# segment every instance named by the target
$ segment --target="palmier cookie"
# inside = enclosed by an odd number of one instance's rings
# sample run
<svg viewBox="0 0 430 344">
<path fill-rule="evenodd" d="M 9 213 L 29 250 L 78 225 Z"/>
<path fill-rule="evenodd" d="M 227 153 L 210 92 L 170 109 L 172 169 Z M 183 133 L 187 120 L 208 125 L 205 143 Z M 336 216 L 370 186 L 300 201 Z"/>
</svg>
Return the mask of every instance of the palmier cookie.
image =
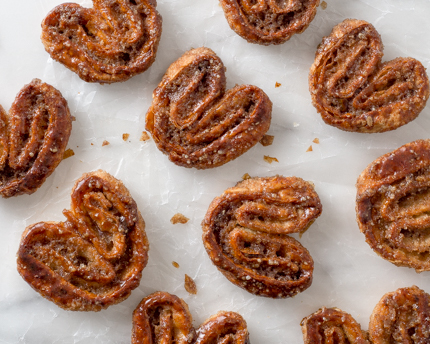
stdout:
<svg viewBox="0 0 430 344">
<path fill-rule="evenodd" d="M 239 344 L 249 344 L 247 326 L 246 322 L 238 313 L 222 311 L 212 316 L 201 325 L 196 331 L 192 325 L 192 317 L 189 311 L 188 306 L 183 300 L 174 295 L 164 292 L 155 292 L 142 300 L 133 313 L 133 321 L 132 344 L 142 344 L 146 343 L 159 344 L 220 344 L 224 343 Z"/>
<path fill-rule="evenodd" d="M 371 248 L 380 256 L 398 266 L 405 266 L 413 268 L 418 272 L 430 270 L 430 149 L 430 140 L 417 140 L 401 147 L 390 153 L 384 155 L 374 161 L 362 172 L 357 181 L 356 213 L 359 227 Z"/>
<path fill-rule="evenodd" d="M 146 70 L 154 62 L 162 30 L 162 19 L 156 9 L 156 0 L 93 0 L 93 8 L 86 8 L 74 3 L 64 3 L 54 8 L 42 22 L 42 34 L 41 39 L 47 51 L 53 59 L 61 63 L 74 72 L 83 80 L 89 82 L 110 83 L 124 81 Z"/>
<path fill-rule="evenodd" d="M 420 62 L 412 58 L 397 58 L 388 62 L 381 63 L 383 52 L 383 45 L 379 34 L 372 25 L 362 20 L 347 19 L 335 27 L 329 36 L 325 37 L 317 50 L 315 60 L 310 70 L 309 85 L 313 103 L 325 122 L 342 130 L 365 133 L 382 132 L 393 130 L 415 119 L 423 109 L 429 96 L 429 81 L 424 67 Z"/>
<path fill-rule="evenodd" d="M 72 118 L 66 101 L 57 89 L 35 78 L 31 83 L 25 86 L 17 96 L 11 107 L 8 116 L 0 105 L 0 195 L 5 198 L 22 194 L 33 194 L 51 174 L 62 160 L 72 128 Z"/>
<path fill-rule="evenodd" d="M 217 55 L 211 50 L 207 48 L 198 48 L 187 52 L 169 67 L 161 82 L 153 93 L 153 101 L 146 115 L 146 128 L 151 134 L 158 148 L 169 157 L 171 161 L 180 166 L 204 169 L 220 166 L 238 157 L 259 142 L 270 126 L 272 104 L 267 95 L 259 87 L 248 85 L 239 85 L 225 92 L 226 82 L 224 65 Z"/>
<path fill-rule="evenodd" d="M 133 289 L 139 285 L 142 271 L 147 262 L 149 245 L 144 229 L 144 222 L 135 202 L 126 188 L 121 182 L 102 170 L 84 174 L 76 183 L 71 193 L 71 210 L 64 210 L 63 214 L 68 218 L 65 222 L 41 222 L 27 227 L 23 234 L 17 256 L 18 271 L 27 283 L 43 296 L 66 310 L 87 311 L 98 311 L 120 302 L 127 298 Z"/>
<path fill-rule="evenodd" d="M 313 186 L 308 182 L 296 177 L 275 176 L 264 178 L 253 178 L 240 182 L 234 187 L 227 189 L 220 197 L 216 197 L 210 205 L 202 224 L 204 245 L 213 263 L 232 283 L 256 295 L 277 298 L 291 297 L 309 287 L 312 282 L 314 262 L 308 251 L 295 239 L 287 235 L 291 233 L 303 233 L 321 213 L 322 206 Z"/>
<path fill-rule="evenodd" d="M 318 0 L 292 0 L 288 1 L 266 0 L 220 0 L 225 15 L 230 26 L 236 33 L 249 42 L 265 45 L 283 43 L 290 39 L 292 35 L 303 32 L 314 18 L 320 1 Z"/>
<path fill-rule="evenodd" d="M 370 344 L 367 339 L 367 335 L 361 328 L 360 324 L 349 314 L 337 308 L 325 308 L 325 307 L 303 319 L 301 325 L 303 336 L 304 344 L 322 344 L 326 343 L 359 344 Z"/>
</svg>

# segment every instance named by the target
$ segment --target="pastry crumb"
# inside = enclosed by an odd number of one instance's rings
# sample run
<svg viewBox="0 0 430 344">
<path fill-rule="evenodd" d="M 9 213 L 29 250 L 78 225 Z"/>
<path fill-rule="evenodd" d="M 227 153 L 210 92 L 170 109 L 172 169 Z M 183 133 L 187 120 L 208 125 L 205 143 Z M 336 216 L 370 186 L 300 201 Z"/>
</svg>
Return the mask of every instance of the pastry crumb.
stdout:
<svg viewBox="0 0 430 344">
<path fill-rule="evenodd" d="M 180 223 L 183 224 L 187 223 L 189 220 L 189 218 L 188 218 L 182 214 L 178 213 L 174 215 L 170 220 L 171 223 L 174 224 Z"/>
<path fill-rule="evenodd" d="M 197 287 L 194 281 L 191 277 L 186 274 L 185 275 L 185 281 L 184 286 L 186 291 L 189 293 L 194 295 L 197 294 Z"/>
<path fill-rule="evenodd" d="M 272 135 L 264 135 L 260 141 L 260 143 L 264 146 L 268 146 L 272 145 L 274 140 L 274 136 Z"/>
<path fill-rule="evenodd" d="M 110 144 L 110 142 L 106 140 L 104 140 L 102 144 L 102 146 L 105 146 Z"/>
<path fill-rule="evenodd" d="M 321 3 L 321 7 L 324 11 L 327 7 L 327 5 L 326 1 L 322 1 Z"/>
<path fill-rule="evenodd" d="M 311 147 L 310 145 L 306 152 L 312 152 L 313 150 L 312 144 Z"/>
<path fill-rule="evenodd" d="M 140 141 L 146 141 L 150 139 L 150 137 L 147 132 L 143 131 L 141 136 Z"/>
<path fill-rule="evenodd" d="M 265 155 L 264 158 L 265 161 L 271 164 L 273 162 L 279 162 L 277 158 L 268 156 Z"/>
<path fill-rule="evenodd" d="M 172 265 L 176 268 L 179 268 L 180 267 L 178 263 L 174 261 L 172 261 Z"/>
<path fill-rule="evenodd" d="M 281 83 L 277 82 L 275 84 L 275 88 L 277 88 L 281 86 Z"/>
<path fill-rule="evenodd" d="M 251 178 L 251 176 L 247 173 L 246 173 L 242 176 L 242 180 L 246 180 Z"/>
<path fill-rule="evenodd" d="M 76 117 L 75 116 L 71 116 L 71 120 L 74 121 L 76 121 Z"/>
<path fill-rule="evenodd" d="M 312 142 L 316 144 L 319 144 L 320 142 L 318 138 L 315 138 Z"/>
<path fill-rule="evenodd" d="M 92 146 L 95 144 L 91 143 Z"/>
<path fill-rule="evenodd" d="M 63 155 L 63 160 L 68 158 L 76 154 L 74 152 L 73 150 L 69 148 L 69 149 L 66 150 Z"/>
<path fill-rule="evenodd" d="M 126 141 L 129 139 L 130 134 L 126 133 L 125 132 L 122 136 L 123 140 Z"/>
</svg>

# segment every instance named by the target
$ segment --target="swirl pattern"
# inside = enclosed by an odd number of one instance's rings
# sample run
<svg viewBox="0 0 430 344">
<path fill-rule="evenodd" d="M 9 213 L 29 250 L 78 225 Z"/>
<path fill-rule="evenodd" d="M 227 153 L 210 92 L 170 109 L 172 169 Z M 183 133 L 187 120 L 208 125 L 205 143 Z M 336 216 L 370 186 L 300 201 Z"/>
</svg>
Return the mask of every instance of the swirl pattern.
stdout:
<svg viewBox="0 0 430 344">
<path fill-rule="evenodd" d="M 285 234 L 294 233 L 303 233 L 321 213 L 322 207 L 319 198 L 311 184 L 295 177 L 276 176 L 265 178 L 253 178 L 240 182 L 234 187 L 227 189 L 221 196 L 214 199 L 209 208 L 202 224 L 204 245 L 212 261 L 217 267 L 231 282 L 255 295 L 277 298 L 291 297 L 311 286 L 313 271 L 313 261 L 308 251 L 297 240 Z"/>
<path fill-rule="evenodd" d="M 196 332 L 192 325 L 192 318 L 187 305 L 183 300 L 174 295 L 164 292 L 155 292 L 142 300 L 133 313 L 133 321 L 132 344 L 187 344 L 191 343 L 196 344 L 220 344 L 224 343 L 239 344 L 249 344 L 247 326 L 246 322 L 238 313 L 222 311 L 212 316 L 201 325 Z"/>
<path fill-rule="evenodd" d="M 72 127 L 72 120 L 67 102 L 62 96 L 60 92 L 53 87 L 36 79 L 27 85 L 20 91 L 11 107 L 9 117 L 0 105 L 0 194 L 5 198 L 23 194 L 31 194 L 35 192 L 55 169 L 61 161 L 68 142 Z"/>
<path fill-rule="evenodd" d="M 265 45 L 283 43 L 290 39 L 293 34 L 300 33 L 306 29 L 314 18 L 320 1 L 318 0 L 219 0 L 222 6 L 229 25 L 236 33 L 249 42 Z"/>
<path fill-rule="evenodd" d="M 341 344 L 370 344 L 366 338 L 366 334 L 362 331 L 360 326 L 351 315 L 337 308 L 323 308 L 318 311 L 310 315 L 302 320 L 301 324 L 304 342 L 306 344 L 322 344 L 326 343 Z"/>
<path fill-rule="evenodd" d="M 367 242 L 376 253 L 396 265 L 414 268 L 418 272 L 430 270 L 430 218 L 429 214 L 430 180 L 430 140 L 417 140 L 401 147 L 390 153 L 384 155 L 374 161 L 362 172 L 357 181 L 357 193 L 356 204 L 357 220 L 360 230 L 365 236 Z"/>
<path fill-rule="evenodd" d="M 42 34 L 41 38 L 46 50 L 52 58 L 63 64 L 78 75 L 83 80 L 89 82 L 110 83 L 124 81 L 135 75 L 143 72 L 150 67 L 155 59 L 161 34 L 162 19 L 156 9 L 156 0 L 93 0 L 93 8 L 84 8 L 74 3 L 61 4 L 53 9 L 42 22 Z"/>
<path fill-rule="evenodd" d="M 71 210 L 63 210 L 67 222 L 42 222 L 29 226 L 23 234 L 17 256 L 18 271 L 25 281 L 43 296 L 64 309 L 82 311 L 98 311 L 127 298 L 133 289 L 139 285 L 142 271 L 147 262 L 149 246 L 144 229 L 145 225 L 136 204 L 123 184 L 106 172 L 100 170 L 95 172 L 84 174 L 76 183 L 72 192 Z"/>
<path fill-rule="evenodd" d="M 369 327 L 369 335 L 370 339 L 373 344 L 401 344 L 405 343 L 422 344 L 430 343 L 430 295 L 415 286 L 407 288 L 401 288 L 393 292 L 385 294 L 375 308 L 371 316 Z"/>
<path fill-rule="evenodd" d="M 161 82 L 154 91 L 152 104 L 146 115 L 146 129 L 151 133 L 158 148 L 169 157 L 171 161 L 180 166 L 204 169 L 220 166 L 238 157 L 259 142 L 270 126 L 272 104 L 267 95 L 260 89 L 255 86 L 245 85 L 239 85 L 225 92 L 226 83 L 225 69 L 221 60 L 212 50 L 205 48 L 198 48 L 187 52 L 169 67 Z"/>
<path fill-rule="evenodd" d="M 381 132 L 393 130 L 415 119 L 425 106 L 429 95 L 429 81 L 423 65 L 418 61 L 412 58 L 397 58 L 388 62 L 382 63 L 383 47 L 380 36 L 372 25 L 362 20 L 347 19 L 335 27 L 329 36 L 324 38 L 317 51 L 315 60 L 311 68 L 309 78 L 309 85 L 313 103 L 325 122 L 342 130 L 366 133 Z"/>
</svg>

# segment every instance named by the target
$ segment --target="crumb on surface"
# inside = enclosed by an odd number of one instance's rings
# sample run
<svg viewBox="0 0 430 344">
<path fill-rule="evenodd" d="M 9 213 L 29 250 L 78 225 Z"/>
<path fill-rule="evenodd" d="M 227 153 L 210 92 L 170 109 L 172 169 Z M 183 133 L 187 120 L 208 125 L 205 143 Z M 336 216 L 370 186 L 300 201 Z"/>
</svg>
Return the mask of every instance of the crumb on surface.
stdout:
<svg viewBox="0 0 430 344">
<path fill-rule="evenodd" d="M 318 138 L 315 138 L 312 142 L 316 144 L 319 144 L 320 142 Z"/>
<path fill-rule="evenodd" d="M 314 150 L 313 149 L 312 145 L 310 146 L 309 147 L 306 152 L 310 152 Z"/>
<path fill-rule="evenodd" d="M 246 180 L 251 178 L 251 176 L 247 173 L 246 173 L 242 176 L 242 180 Z"/>
<path fill-rule="evenodd" d="M 266 135 L 268 134 L 264 135 L 260 141 L 260 143 L 264 146 L 268 146 L 272 145 L 274 140 L 274 136 L 272 135 Z"/>
<path fill-rule="evenodd" d="M 92 142 L 91 145 L 94 145 Z"/>
<path fill-rule="evenodd" d="M 185 281 L 184 286 L 186 291 L 189 293 L 194 295 L 197 294 L 197 287 L 194 281 L 191 277 L 186 274 L 185 275 Z"/>
<path fill-rule="evenodd" d="M 176 268 L 179 268 L 180 267 L 178 263 L 176 261 L 172 261 L 172 265 Z"/>
<path fill-rule="evenodd" d="M 170 220 L 171 223 L 174 224 L 180 223 L 183 224 L 187 223 L 189 220 L 189 218 L 188 218 L 182 214 L 178 213 L 174 215 Z"/>
<path fill-rule="evenodd" d="M 275 84 L 275 88 L 277 88 L 281 86 L 281 83 L 277 82 Z"/>
<path fill-rule="evenodd" d="M 327 7 L 327 2 L 326 1 L 322 1 L 321 3 L 321 7 L 324 11 Z"/>
<path fill-rule="evenodd" d="M 126 133 L 125 132 L 122 136 L 123 140 L 126 141 L 129 139 L 130 134 Z"/>
<path fill-rule="evenodd" d="M 277 158 L 268 156 L 265 155 L 264 158 L 265 161 L 271 164 L 273 162 L 279 162 Z"/>
<path fill-rule="evenodd" d="M 66 150 L 63 155 L 63 160 L 68 158 L 76 154 L 74 152 L 73 150 L 69 148 L 69 149 Z"/>
<path fill-rule="evenodd" d="M 102 146 L 105 146 L 110 144 L 110 142 L 106 140 L 104 140 L 102 144 Z"/>
<path fill-rule="evenodd" d="M 76 117 L 75 116 L 71 116 L 71 120 L 74 121 L 76 121 Z"/>
<path fill-rule="evenodd" d="M 150 139 L 150 137 L 148 133 L 144 131 L 143 131 L 141 136 L 140 141 L 146 141 Z"/>
</svg>

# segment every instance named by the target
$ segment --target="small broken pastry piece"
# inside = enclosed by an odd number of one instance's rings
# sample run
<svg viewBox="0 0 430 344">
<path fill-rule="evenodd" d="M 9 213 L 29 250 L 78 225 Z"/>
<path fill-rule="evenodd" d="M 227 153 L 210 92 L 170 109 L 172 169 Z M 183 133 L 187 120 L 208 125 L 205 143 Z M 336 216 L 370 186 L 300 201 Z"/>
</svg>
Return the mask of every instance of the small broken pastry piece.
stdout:
<svg viewBox="0 0 430 344">
<path fill-rule="evenodd" d="M 22 194 L 33 194 L 51 174 L 62 160 L 72 128 L 72 118 L 66 101 L 57 89 L 35 78 L 32 82 L 23 87 L 10 108 L 9 116 L 0 105 L 0 193 L 2 197 L 6 198 Z"/>
<path fill-rule="evenodd" d="M 149 343 L 154 344 L 187 344 L 191 343 L 195 337 L 195 331 L 192 325 L 192 317 L 189 311 L 188 306 L 183 300 L 166 292 L 155 292 L 142 300 L 133 313 L 133 317 L 132 344 L 145 344 Z"/>
<path fill-rule="evenodd" d="M 220 2 L 227 20 L 230 26 L 237 34 L 251 43 L 255 43 L 264 45 L 285 43 L 294 34 L 302 33 L 309 25 L 316 15 L 319 0 L 289 0 L 285 1 L 273 0 L 220 0 Z"/>
<path fill-rule="evenodd" d="M 221 59 L 211 50 L 204 47 L 188 51 L 169 67 L 161 82 L 153 93 L 153 101 L 146 115 L 146 130 L 150 132 L 157 146 L 171 161 L 180 166 L 204 169 L 220 166 L 238 157 L 260 141 L 270 127 L 272 104 L 267 95 L 259 87 L 248 85 L 239 85 L 225 92 L 226 84 L 225 69 Z"/>
<path fill-rule="evenodd" d="M 401 344 L 408 343 L 425 344 L 430 343 L 430 295 L 415 286 L 407 288 L 401 288 L 389 293 L 385 294 L 376 306 L 371 316 L 369 326 L 369 337 L 372 344 Z"/>
<path fill-rule="evenodd" d="M 361 231 L 365 236 L 367 242 L 378 255 L 398 266 L 404 266 L 414 268 L 417 272 L 430 271 L 430 139 L 414 141 L 376 159 L 362 172 L 357 181 L 356 211 L 358 224 Z"/>
<path fill-rule="evenodd" d="M 139 285 L 142 271 L 147 262 L 149 245 L 144 228 L 144 221 L 130 193 L 120 181 L 102 170 L 84 174 L 76 183 L 71 193 L 71 210 L 63 210 L 67 220 L 63 222 L 41 222 L 27 227 L 22 236 L 17 256 L 17 267 L 20 274 L 27 283 L 44 297 L 66 310 L 81 311 L 97 311 L 122 301 Z"/>
<path fill-rule="evenodd" d="M 351 315 L 337 308 L 323 308 L 303 319 L 301 324 L 303 335 L 304 344 L 322 344 L 326 343 L 359 344 L 370 344 L 364 331 L 362 331 L 361 327 Z"/>
<path fill-rule="evenodd" d="M 416 118 L 425 106 L 429 95 L 429 81 L 424 66 L 418 61 L 409 57 L 396 59 L 382 63 L 383 47 L 380 35 L 370 23 L 362 20 L 348 19 L 334 27 L 330 35 L 324 38 L 317 50 L 315 60 L 310 70 L 309 79 L 309 86 L 313 104 L 321 115 L 325 123 L 346 131 L 366 133 L 383 132 L 395 129 L 408 123 Z"/>
<path fill-rule="evenodd" d="M 46 17 L 42 23 L 42 33 L 41 38 L 46 50 L 54 60 L 58 61 L 77 74 L 82 79 L 88 82 L 111 83 L 124 81 L 146 70 L 154 62 L 162 30 L 162 19 L 156 9 L 156 0 L 93 0 L 93 8 L 86 8 L 74 3 L 66 3 L 56 6 Z"/>
<path fill-rule="evenodd" d="M 251 178 L 240 182 L 234 187 L 228 189 L 220 196 L 213 200 L 202 223 L 203 231 L 203 240 L 206 250 L 215 266 L 234 284 L 255 295 L 276 298 L 291 297 L 311 286 L 314 262 L 308 251 L 295 239 L 287 235 L 291 233 L 304 233 L 321 213 L 322 207 L 318 195 L 310 183 L 296 177 L 275 176 L 264 178 Z"/>
</svg>

